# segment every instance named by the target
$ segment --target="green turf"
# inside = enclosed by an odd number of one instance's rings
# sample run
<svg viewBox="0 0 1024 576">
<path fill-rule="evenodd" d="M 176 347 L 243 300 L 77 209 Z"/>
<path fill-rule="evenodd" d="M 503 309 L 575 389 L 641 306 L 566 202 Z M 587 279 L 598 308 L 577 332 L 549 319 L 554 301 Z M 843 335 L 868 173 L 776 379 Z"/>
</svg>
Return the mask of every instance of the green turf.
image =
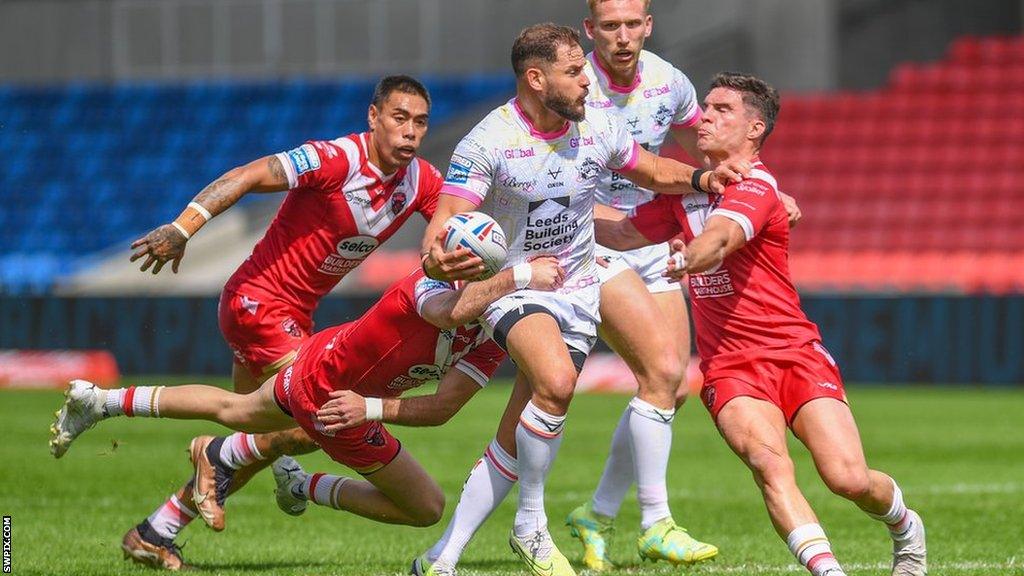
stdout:
<svg viewBox="0 0 1024 576">
<path fill-rule="evenodd" d="M 1024 574 L 1024 392 L 921 388 L 853 388 L 850 394 L 871 464 L 899 478 L 910 505 L 921 512 L 928 526 L 931 573 L 935 576 Z M 177 488 L 189 471 L 185 448 L 191 435 L 220 429 L 203 423 L 121 419 L 105 422 L 83 436 L 64 459 L 55 462 L 47 452 L 47 427 L 61 397 L 55 392 L 0 391 L 0 419 L 4 432 L 0 450 L 0 512 L 13 517 L 13 574 L 140 574 L 144 569 L 122 562 L 118 545 L 122 534 Z M 208 574 L 260 575 L 281 574 L 398 574 L 443 531 L 444 523 L 425 529 L 385 526 L 319 507 L 300 518 L 287 517 L 274 508 L 270 475 L 261 476 L 228 503 L 228 530 L 216 535 L 197 522 L 183 532 L 186 558 Z M 721 554 L 717 562 L 684 572 L 699 574 L 799 574 L 786 548 L 773 533 L 750 476 L 718 437 L 703 408 L 693 403 L 678 418 L 669 477 L 671 502 L 676 518 L 696 536 L 719 545 Z M 574 560 L 578 549 L 560 524 L 567 511 L 587 498 L 600 474 L 610 435 L 627 398 L 620 396 L 580 396 L 574 400 L 561 453 L 550 475 L 547 505 L 557 543 Z M 492 435 L 508 389 L 494 384 L 470 403 L 449 425 L 435 429 L 396 429 L 405 446 L 439 479 L 449 499 L 449 514 L 468 471 Z M 849 504 L 827 493 L 803 452 L 794 445 L 800 482 L 830 535 L 837 555 L 852 575 L 886 575 L 890 543 L 883 530 Z M 471 544 L 461 566 L 463 574 L 525 574 L 506 546 L 513 508 L 510 497 Z M 633 540 L 639 515 L 632 493 L 624 505 L 612 551 L 628 573 L 673 574 L 685 571 L 663 565 L 638 567 Z M 339 470 L 323 456 L 303 457 L 307 469 Z"/>
</svg>

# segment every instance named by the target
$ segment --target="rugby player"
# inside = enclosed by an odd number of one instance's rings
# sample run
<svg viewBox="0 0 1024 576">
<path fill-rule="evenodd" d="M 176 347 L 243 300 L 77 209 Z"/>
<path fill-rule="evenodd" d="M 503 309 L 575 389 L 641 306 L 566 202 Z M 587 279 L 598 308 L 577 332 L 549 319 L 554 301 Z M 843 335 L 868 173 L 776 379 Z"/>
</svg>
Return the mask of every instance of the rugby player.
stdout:
<svg viewBox="0 0 1024 576">
<path fill-rule="evenodd" d="M 599 218 L 595 225 L 597 240 L 614 249 L 627 250 L 671 240 L 672 258 L 665 273 L 672 279 L 688 279 L 704 380 L 701 396 L 723 438 L 752 471 L 756 485 L 761 489 L 771 521 L 798 561 L 814 576 L 845 576 L 832 552 L 830 542 L 796 483 L 786 441 L 787 426 L 806 446 L 824 483 L 836 494 L 853 502 L 872 518 L 885 524 L 893 541 L 892 576 L 924 576 L 926 572 L 925 530 L 919 515 L 906 507 L 901 490 L 890 476 L 868 467 L 837 365 L 823 345 L 817 327 L 805 316 L 788 271 L 789 226 L 775 179 L 757 156 L 774 125 L 779 106 L 778 93 L 764 81 L 751 76 L 727 73 L 714 78 L 698 130 L 698 146 L 715 164 L 746 159 L 755 164 L 750 178 L 726 187 L 723 194 L 694 195 L 682 199 L 663 196 L 640 206 L 630 218 Z"/>
<path fill-rule="evenodd" d="M 748 163 L 724 163 L 710 173 L 655 155 L 643 149 L 614 117 L 599 109 L 586 110 L 589 81 L 585 71 L 587 63 L 575 29 L 551 24 L 539 24 L 525 29 L 513 44 L 511 61 L 517 78 L 517 96 L 485 117 L 455 148 L 437 210 L 424 238 L 424 267 L 432 277 L 442 272 L 436 235 L 445 219 L 454 213 L 478 209 L 496 218 L 509 239 L 509 262 L 521 287 L 530 279 L 523 264 L 536 255 L 556 255 L 566 271 L 566 285 L 552 294 L 523 289 L 498 300 L 486 309 L 482 319 L 492 337 L 514 360 L 531 391 L 514 433 L 520 493 L 510 544 L 534 574 L 576 574 L 550 538 L 543 502 L 544 479 L 557 452 L 579 369 L 596 340 L 600 283 L 594 254 L 593 217 L 596 192 L 603 174 L 610 169 L 656 192 L 680 194 L 721 188 L 723 181 L 739 180 Z M 474 509 L 465 523 L 452 529 L 459 539 L 474 531 L 507 486 L 496 486 L 495 498 L 463 503 Z M 428 555 L 417 560 L 418 570 L 428 573 L 454 569 L 447 561 L 436 562 Z M 485 473 L 479 465 L 471 474 Z"/>
<path fill-rule="evenodd" d="M 300 426 L 330 457 L 362 474 L 363 480 L 324 474 L 307 475 L 287 459 L 275 464 L 283 478 L 277 499 L 291 503 L 290 513 L 301 513 L 307 500 L 384 522 L 420 526 L 436 524 L 444 509 L 443 491 L 380 422 L 419 426 L 438 425 L 448 420 L 488 380 L 505 356 L 475 320 L 490 303 L 516 289 L 512 270 L 504 270 L 492 278 L 457 288 L 451 283 L 425 278 L 420 270 L 395 284 L 359 320 L 323 330 L 306 340 L 293 364 L 248 394 L 232 393 L 214 386 L 192 385 L 167 387 L 138 386 L 104 391 L 85 381 L 73 381 L 52 430 L 54 455 L 62 456 L 80 434 L 102 420 L 116 416 L 211 420 L 236 430 L 266 432 Z M 197 489 L 222 505 L 233 475 L 238 469 L 266 459 L 251 434 L 237 433 L 223 438 L 199 437 L 190 446 Z M 363 397 L 361 421 L 342 430 L 327 430 L 315 420 L 316 411 L 338 390 L 351 390 Z M 530 290 L 551 290 L 561 287 L 565 274 L 554 257 L 532 259 Z M 175 556 L 162 562 L 181 567 L 180 552 L 173 542 L 151 533 L 158 547 L 145 540 L 134 545 L 155 556 Z M 441 380 L 435 395 L 404 400 L 400 410 L 395 399 L 405 391 L 433 380 Z M 125 547 L 126 557 L 136 549 Z"/>
<path fill-rule="evenodd" d="M 415 155 L 428 128 L 430 97 L 424 85 L 409 76 L 387 76 L 377 84 L 368 111 L 368 131 L 328 141 L 310 141 L 290 151 L 261 158 L 231 170 L 204 188 L 173 223 L 162 225 L 133 243 L 133 260 L 144 259 L 140 268 L 157 274 L 168 261 L 177 273 L 189 239 L 211 218 L 228 209 L 246 194 L 290 190 L 268 231 L 224 287 L 219 304 L 219 329 L 234 353 L 232 376 L 235 392 L 248 393 L 293 361 L 297 350 L 313 329 L 312 314 L 320 299 L 402 225 L 415 211 L 430 219 L 443 181 L 435 168 Z M 223 511 L 210 507 L 211 497 L 197 507 L 192 498 L 193 486 L 186 485 L 123 538 L 126 545 L 154 533 L 163 541 L 172 540 L 199 513 L 217 530 L 224 528 Z M 267 459 L 236 474 L 233 489 L 237 489 L 278 455 L 306 453 L 317 448 L 300 429 L 259 436 L 255 440 Z M 174 564 L 162 566 L 140 545 L 132 558 L 156 567 L 174 568 Z M 461 252 L 440 256 L 444 259 L 465 259 Z"/>
</svg>

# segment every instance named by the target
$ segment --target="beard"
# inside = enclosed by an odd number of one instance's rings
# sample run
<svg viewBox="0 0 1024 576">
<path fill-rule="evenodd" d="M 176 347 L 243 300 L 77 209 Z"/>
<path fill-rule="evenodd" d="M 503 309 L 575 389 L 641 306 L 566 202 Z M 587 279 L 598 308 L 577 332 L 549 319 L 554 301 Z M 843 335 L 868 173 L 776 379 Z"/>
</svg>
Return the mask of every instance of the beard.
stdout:
<svg viewBox="0 0 1024 576">
<path fill-rule="evenodd" d="M 550 94 L 543 99 L 543 105 L 561 117 L 572 122 L 582 122 L 585 118 L 585 105 L 578 105 L 572 100 L 567 97 L 556 94 Z"/>
</svg>

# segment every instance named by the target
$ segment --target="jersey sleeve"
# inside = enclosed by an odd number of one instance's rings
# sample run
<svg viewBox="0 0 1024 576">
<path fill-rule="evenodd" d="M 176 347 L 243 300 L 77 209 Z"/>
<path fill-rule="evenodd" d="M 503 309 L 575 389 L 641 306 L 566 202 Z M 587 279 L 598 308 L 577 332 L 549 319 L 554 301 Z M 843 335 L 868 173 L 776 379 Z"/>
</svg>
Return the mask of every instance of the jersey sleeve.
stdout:
<svg viewBox="0 0 1024 576">
<path fill-rule="evenodd" d="M 629 219 L 636 229 L 646 238 L 654 243 L 663 243 L 676 236 L 683 231 L 682 226 L 675 216 L 673 203 L 679 201 L 677 197 L 665 195 L 657 195 L 654 199 L 637 207 L 631 212 Z"/>
<path fill-rule="evenodd" d="M 444 181 L 439 172 L 432 164 L 424 161 L 423 165 L 425 169 L 421 171 L 421 180 L 419 184 L 420 198 L 420 202 L 418 208 L 418 212 L 429 222 L 432 218 L 437 207 L 438 200 Z"/>
<path fill-rule="evenodd" d="M 697 124 L 702 116 L 702 111 L 695 88 L 687 76 L 675 68 L 672 83 L 672 91 L 677 103 L 676 112 L 672 120 L 671 128 L 688 128 Z"/>
<path fill-rule="evenodd" d="M 479 125 L 458 144 L 452 156 L 441 193 L 452 195 L 468 200 L 477 206 L 482 202 L 492 187 L 496 168 L 496 164 L 489 149 L 479 140 L 481 129 Z"/>
<path fill-rule="evenodd" d="M 736 222 L 742 227 L 747 241 L 755 237 L 765 226 L 774 212 L 781 204 L 773 185 L 758 179 L 746 179 L 738 183 L 731 184 L 725 188 L 722 198 L 717 208 L 712 211 L 709 216 L 723 216 Z"/>
<path fill-rule="evenodd" d="M 455 287 L 450 283 L 445 281 L 435 280 L 424 276 L 417 281 L 414 288 L 414 297 L 417 314 L 422 317 L 422 308 L 426 301 L 435 296 L 454 291 Z"/>
<path fill-rule="evenodd" d="M 603 140 L 608 148 L 608 155 L 606 163 L 607 168 L 617 171 L 625 171 L 632 170 L 639 161 L 640 146 L 623 124 L 616 118 L 611 115 L 602 112 L 606 119 Z M 587 112 L 595 115 L 594 111 Z"/>
<path fill-rule="evenodd" d="M 484 388 L 505 357 L 505 353 L 493 340 L 489 339 L 471 351 L 456 363 L 455 367 L 469 376 L 480 386 Z"/>
<path fill-rule="evenodd" d="M 303 188 L 315 190 L 330 191 L 338 190 L 349 178 L 350 162 L 344 150 L 332 141 L 309 141 L 294 149 L 276 154 L 284 169 L 287 176 L 289 189 Z"/>
</svg>

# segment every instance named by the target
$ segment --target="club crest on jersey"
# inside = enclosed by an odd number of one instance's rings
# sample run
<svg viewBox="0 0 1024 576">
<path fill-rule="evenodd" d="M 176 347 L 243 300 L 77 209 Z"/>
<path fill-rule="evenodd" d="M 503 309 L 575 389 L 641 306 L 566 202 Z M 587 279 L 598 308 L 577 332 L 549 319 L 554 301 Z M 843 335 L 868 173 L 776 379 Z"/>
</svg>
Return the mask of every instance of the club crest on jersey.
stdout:
<svg viewBox="0 0 1024 576">
<path fill-rule="evenodd" d="M 282 323 L 282 330 L 290 336 L 294 338 L 301 338 L 302 335 L 301 330 L 295 320 L 291 318 L 286 318 Z"/>
<path fill-rule="evenodd" d="M 303 145 L 288 152 L 287 155 L 291 162 L 298 176 L 299 175 L 320 168 L 321 164 L 319 156 L 313 145 L 309 144 L 303 144 Z"/>
<path fill-rule="evenodd" d="M 391 203 L 391 210 L 394 215 L 399 215 L 406 205 L 407 197 L 405 193 L 400 191 L 396 191 L 392 194 Z"/>
<path fill-rule="evenodd" d="M 653 119 L 658 126 L 664 126 L 668 125 L 672 117 L 673 113 L 664 103 L 660 103 L 657 111 L 653 115 Z"/>
<path fill-rule="evenodd" d="M 585 182 L 597 176 L 602 170 L 600 165 L 594 160 L 590 156 L 576 166 L 578 173 L 577 182 Z"/>
</svg>

